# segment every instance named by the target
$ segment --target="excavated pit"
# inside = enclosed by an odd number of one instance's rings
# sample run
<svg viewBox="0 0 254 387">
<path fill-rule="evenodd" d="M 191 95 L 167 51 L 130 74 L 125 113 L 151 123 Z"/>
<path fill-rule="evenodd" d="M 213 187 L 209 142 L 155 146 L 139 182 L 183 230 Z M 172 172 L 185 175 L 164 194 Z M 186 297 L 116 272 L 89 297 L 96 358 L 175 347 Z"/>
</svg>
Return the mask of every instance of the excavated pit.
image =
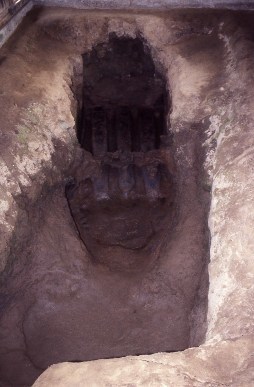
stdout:
<svg viewBox="0 0 254 387">
<path fill-rule="evenodd" d="M 200 344 L 205 336 L 208 281 L 207 271 L 209 243 L 207 220 L 210 196 L 208 190 L 202 186 L 204 154 L 202 146 L 207 121 L 185 122 L 186 128 L 173 134 L 170 124 L 172 105 L 170 81 L 158 60 L 154 61 L 151 48 L 143 36 L 118 36 L 111 31 L 102 41 L 75 56 L 72 79 L 68 86 L 74 93 L 69 98 L 76 111 L 76 133 L 79 143 L 74 146 L 72 164 L 66 168 L 63 179 L 55 178 L 52 171 L 46 171 L 51 184 L 45 184 L 39 196 L 30 201 L 26 192 L 16 198 L 20 211 L 7 267 L 2 276 L 1 284 L 0 357 L 0 380 L 6 385 L 30 385 L 42 371 L 52 364 L 67 361 L 81 361 L 123 356 L 178 351 Z M 52 44 L 52 53 L 62 59 L 71 49 L 61 37 L 62 25 L 59 21 L 39 28 L 42 47 Z M 67 163 L 61 139 L 53 139 L 55 165 Z M 55 54 L 54 36 L 60 36 Z"/>
<path fill-rule="evenodd" d="M 94 262 L 104 263 L 111 269 L 127 270 L 144 269 L 156 258 L 165 233 L 170 231 L 170 227 L 176 220 L 174 176 L 174 169 L 172 152 L 167 145 L 170 137 L 166 125 L 167 113 L 170 107 L 167 98 L 166 80 L 156 70 L 149 49 L 145 46 L 140 38 L 121 38 L 111 35 L 107 44 L 100 44 L 83 57 L 83 92 L 76 93 L 82 96 L 83 100 L 78 101 L 78 138 L 81 146 L 93 155 L 89 171 L 81 164 L 77 169 L 74 181 L 69 183 L 66 192 L 71 212 L 80 234 Z"/>
</svg>

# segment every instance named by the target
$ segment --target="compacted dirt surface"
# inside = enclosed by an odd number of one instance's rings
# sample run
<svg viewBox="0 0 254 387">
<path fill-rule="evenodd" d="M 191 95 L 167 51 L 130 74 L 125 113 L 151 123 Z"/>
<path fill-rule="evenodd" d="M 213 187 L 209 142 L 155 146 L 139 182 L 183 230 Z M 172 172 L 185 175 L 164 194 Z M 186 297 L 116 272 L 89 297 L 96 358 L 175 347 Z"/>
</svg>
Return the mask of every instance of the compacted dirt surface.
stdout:
<svg viewBox="0 0 254 387">
<path fill-rule="evenodd" d="M 224 14 L 182 11 L 163 15 L 89 12 L 52 9 L 37 9 L 28 15 L 20 28 L 0 52 L 0 89 L 1 111 L 0 122 L 2 177 L 1 205 L 2 267 L 0 294 L 0 381 L 3 386 L 29 386 L 51 364 L 66 361 L 77 362 L 96 359 L 162 352 L 180 351 L 201 343 L 205 335 L 208 284 L 209 234 L 207 221 L 210 198 L 210 180 L 204 167 L 206 150 L 214 151 L 215 140 L 205 144 L 212 108 L 220 104 L 222 78 L 221 63 L 223 56 L 219 30 Z"/>
</svg>

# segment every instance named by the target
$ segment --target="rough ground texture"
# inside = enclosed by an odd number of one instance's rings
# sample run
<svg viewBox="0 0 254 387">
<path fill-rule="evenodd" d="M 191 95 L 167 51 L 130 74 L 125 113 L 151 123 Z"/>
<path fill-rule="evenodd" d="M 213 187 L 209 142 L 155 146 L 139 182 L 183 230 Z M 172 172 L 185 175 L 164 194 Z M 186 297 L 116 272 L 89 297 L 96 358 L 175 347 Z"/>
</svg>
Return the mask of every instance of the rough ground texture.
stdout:
<svg viewBox="0 0 254 387">
<path fill-rule="evenodd" d="M 232 9 L 253 9 L 253 0 L 243 0 L 245 1 L 237 0 L 155 0 L 121 0 L 120 2 L 117 0 L 59 0 L 34 0 L 34 4 L 42 4 L 46 6 L 61 6 L 81 8 L 94 8 L 112 9 L 119 8 L 123 9 L 134 8 L 140 8 L 144 9 L 148 8 L 153 9 L 186 8 L 219 8 L 223 9 L 227 8 Z"/>
<path fill-rule="evenodd" d="M 35 382 L 34 387 L 87 386 L 169 386 L 200 387 L 204 386 L 211 387 L 240 386 L 249 387 L 253 386 L 254 371 L 253 356 L 254 343 L 253 335 L 235 340 L 222 341 L 214 345 L 204 345 L 197 349 L 190 349 L 183 352 L 170 354 L 160 353 L 148 356 L 130 357 L 119 359 L 105 360 L 76 364 L 66 363 L 53 366 L 47 371 Z"/>
<path fill-rule="evenodd" d="M 29 386 L 43 370 L 52 364 L 63 361 L 78 361 L 183 349 L 200 344 L 204 339 L 206 325 L 207 267 L 208 250 L 207 211 L 211 190 L 212 200 L 209 220 L 211 239 L 209 272 L 210 280 L 206 341 L 202 346 L 181 352 L 74 364 L 65 363 L 51 368 L 36 381 L 36 386 L 105 385 L 184 385 L 188 386 L 253 385 L 253 272 L 251 231 L 254 223 L 252 209 L 253 187 L 252 175 L 253 141 L 251 136 L 253 113 L 253 74 L 253 45 L 252 16 L 226 13 L 178 12 L 157 15 L 114 13 L 90 13 L 61 10 L 43 10 L 30 14 L 15 37 L 1 50 L 1 143 L 1 262 L 2 266 L 1 289 L 0 381 L 3 386 Z M 178 200 L 178 218 L 154 265 L 132 274 L 94 265 L 77 231 L 65 197 L 64 190 L 82 156 L 76 139 L 74 119 L 77 108 L 72 92 L 77 93 L 75 81 L 80 75 L 81 54 L 97 43 L 105 42 L 111 32 L 131 37 L 141 36 L 150 47 L 155 64 L 166 76 L 172 101 L 171 125 L 174 138 L 172 149 L 176 166 L 176 193 Z M 88 153 L 86 157 L 87 169 L 91 166 Z"/>
</svg>

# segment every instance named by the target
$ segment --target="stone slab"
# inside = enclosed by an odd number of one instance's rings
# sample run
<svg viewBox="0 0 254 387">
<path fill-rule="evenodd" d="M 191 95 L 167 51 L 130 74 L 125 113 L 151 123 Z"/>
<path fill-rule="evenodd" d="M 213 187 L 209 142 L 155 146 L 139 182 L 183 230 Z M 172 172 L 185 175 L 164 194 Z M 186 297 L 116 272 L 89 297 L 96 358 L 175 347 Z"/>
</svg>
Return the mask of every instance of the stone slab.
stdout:
<svg viewBox="0 0 254 387">
<path fill-rule="evenodd" d="M 254 374 L 254 365 L 252 355 L 254 347 L 253 337 L 245 337 L 235 341 L 223 341 L 214 346 L 209 345 L 191 349 L 181 352 L 169 354 L 163 353 L 148 356 L 130 357 L 115 359 L 100 360 L 84 363 L 64 363 L 52 366 L 44 373 L 39 378 L 32 387 L 67 387 L 71 386 L 80 387 L 91 386 L 91 387 L 114 386 L 150 386 L 154 387 L 165 386 L 173 387 L 177 386 L 190 387 L 221 387 L 225 386 L 238 387 L 240 386 L 249 387 L 253 386 Z M 226 365 L 224 360 L 226 357 L 227 360 Z"/>
</svg>

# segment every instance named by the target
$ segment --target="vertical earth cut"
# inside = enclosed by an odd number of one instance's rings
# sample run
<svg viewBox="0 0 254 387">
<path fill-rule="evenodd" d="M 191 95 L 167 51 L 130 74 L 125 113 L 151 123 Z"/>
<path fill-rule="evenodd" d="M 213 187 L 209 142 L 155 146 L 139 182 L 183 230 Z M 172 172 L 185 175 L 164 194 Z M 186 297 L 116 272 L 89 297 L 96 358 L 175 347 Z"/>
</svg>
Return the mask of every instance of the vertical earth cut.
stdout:
<svg viewBox="0 0 254 387">
<path fill-rule="evenodd" d="M 2 234 L 1 247 L 4 270 L 1 276 L 0 359 L 0 380 L 3 385 L 31 385 L 38 375 L 50 365 L 64 361 L 81 361 L 159 352 L 182 351 L 205 340 L 208 282 L 209 235 L 207 222 L 210 199 L 211 180 L 205 168 L 210 169 L 215 145 L 211 123 L 216 121 L 211 115 L 222 93 L 218 85 L 223 84 L 222 64 L 224 50 L 219 30 L 224 14 L 177 11 L 164 15 L 83 12 L 70 10 L 44 9 L 32 12 L 23 23 L 23 35 L 18 34 L 2 49 L 1 76 L 3 83 L 0 98 L 4 97 L 2 122 L 3 126 L 2 160 L 3 168 L 1 199 Z M 13 97 L 17 105 L 13 107 Z"/>
<path fill-rule="evenodd" d="M 166 143 L 169 137 L 166 126 L 166 115 L 168 108 L 166 82 L 157 72 L 148 49 L 139 38 L 119 38 L 115 35 L 110 35 L 108 43 L 96 46 L 90 53 L 83 56 L 84 70 L 83 92 L 76 93 L 83 96 L 83 100 L 77 104 L 83 108 L 78 113 L 78 136 L 81 146 L 93 155 L 94 165 L 89 169 L 82 167 L 83 160 L 77 169 L 74 180 L 68 184 L 66 192 L 72 215 L 82 238 L 94 262 L 106 263 L 110 269 L 127 270 L 141 269 L 159 256 L 160 244 L 170 232 L 170 226 L 175 222 L 174 197 L 173 157 Z"/>
</svg>

